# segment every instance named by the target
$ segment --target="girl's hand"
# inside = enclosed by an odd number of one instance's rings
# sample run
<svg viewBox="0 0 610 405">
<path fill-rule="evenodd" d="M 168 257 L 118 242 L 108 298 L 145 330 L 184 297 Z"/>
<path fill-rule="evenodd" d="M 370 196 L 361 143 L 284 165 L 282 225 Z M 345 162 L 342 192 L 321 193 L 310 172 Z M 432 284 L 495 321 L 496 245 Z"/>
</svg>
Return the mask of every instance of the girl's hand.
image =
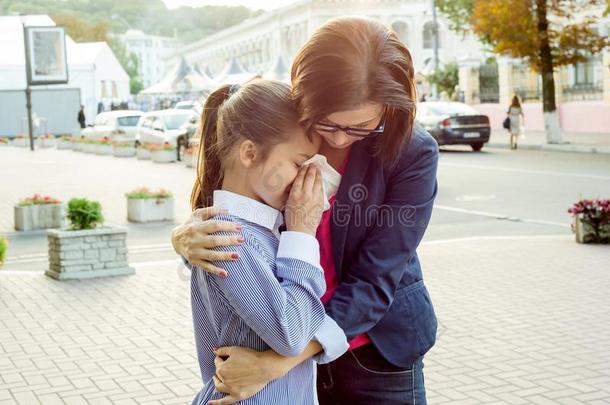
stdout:
<svg viewBox="0 0 610 405">
<path fill-rule="evenodd" d="M 222 213 L 226 213 L 228 211 L 212 207 L 208 207 L 195 210 L 187 221 L 172 230 L 171 240 L 174 248 L 177 253 L 187 259 L 190 263 L 203 269 L 208 272 L 219 276 L 226 277 L 227 275 L 225 270 L 213 265 L 211 262 L 216 261 L 233 261 L 239 259 L 239 255 L 235 252 L 218 252 L 209 249 L 219 246 L 231 246 L 243 244 L 243 239 L 240 235 L 230 236 L 225 236 L 209 235 L 215 232 L 221 231 L 230 232 L 240 232 L 241 228 L 239 224 L 228 221 L 216 221 L 208 219 Z"/>
<path fill-rule="evenodd" d="M 323 197 L 322 178 L 320 170 L 315 164 L 305 166 L 301 167 L 294 181 L 288 198 L 286 203 L 284 216 L 287 230 L 307 233 L 315 237 L 316 231 L 320 222 L 323 210 Z"/>
<path fill-rule="evenodd" d="M 247 348 L 233 346 L 235 347 L 223 347 L 215 350 L 216 357 L 215 362 L 216 374 L 213 378 L 216 389 L 220 392 L 227 394 L 224 398 L 208 402 L 209 405 L 227 405 L 246 399 L 254 395 L 264 388 L 268 383 L 282 376 L 289 371 L 289 367 L 287 359 L 270 350 L 262 352 Z"/>
</svg>

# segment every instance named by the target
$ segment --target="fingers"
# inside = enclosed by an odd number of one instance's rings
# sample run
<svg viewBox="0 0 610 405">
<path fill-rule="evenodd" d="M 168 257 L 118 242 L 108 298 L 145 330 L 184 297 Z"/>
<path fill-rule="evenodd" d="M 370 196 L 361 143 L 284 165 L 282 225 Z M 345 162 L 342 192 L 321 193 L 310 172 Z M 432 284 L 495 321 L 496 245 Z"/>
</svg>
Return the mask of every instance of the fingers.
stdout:
<svg viewBox="0 0 610 405">
<path fill-rule="evenodd" d="M 323 195 L 323 183 L 322 176 L 321 172 L 319 168 L 317 168 L 316 173 L 316 175 L 313 187 L 313 191 L 314 195 Z"/>
<path fill-rule="evenodd" d="M 228 386 L 223 383 L 223 382 L 219 380 L 217 376 L 213 376 L 213 380 L 216 390 L 223 393 L 228 394 L 230 394 L 230 390 Z"/>
<path fill-rule="evenodd" d="M 303 189 L 306 193 L 312 190 L 319 170 L 317 166 L 314 164 L 308 166 L 303 183 Z"/>
<path fill-rule="evenodd" d="M 203 270 L 214 275 L 224 278 L 226 278 L 228 275 L 227 271 L 223 269 L 204 261 L 201 261 L 199 264 L 191 263 L 199 267 Z"/>
<path fill-rule="evenodd" d="M 208 401 L 208 405 L 226 405 L 233 404 L 239 401 L 239 399 L 232 396 L 233 395 L 229 395 L 219 400 Z"/>
<path fill-rule="evenodd" d="M 194 218 L 196 218 L 202 221 L 205 221 L 212 217 L 221 214 L 225 214 L 229 212 L 225 209 L 214 207 L 206 207 L 204 208 L 200 208 L 193 211 L 192 216 Z"/>
<path fill-rule="evenodd" d="M 233 350 L 233 347 L 231 346 L 225 346 L 223 347 L 217 348 L 214 350 L 214 354 L 218 357 L 230 357 Z"/>
<path fill-rule="evenodd" d="M 241 232 L 242 226 L 238 223 L 230 221 L 207 220 L 201 223 L 193 224 L 194 232 L 202 232 L 206 234 L 210 234 L 218 232 Z"/>
<path fill-rule="evenodd" d="M 244 238 L 241 236 L 228 236 L 214 235 L 208 234 L 210 235 L 206 235 L 202 242 L 203 247 L 208 248 L 208 249 L 217 247 L 226 246 L 236 246 L 240 245 L 244 243 Z"/>
<path fill-rule="evenodd" d="M 292 189 L 300 190 L 303 186 L 304 179 L 310 165 L 305 165 L 300 168 L 294 181 L 292 185 Z"/>
</svg>

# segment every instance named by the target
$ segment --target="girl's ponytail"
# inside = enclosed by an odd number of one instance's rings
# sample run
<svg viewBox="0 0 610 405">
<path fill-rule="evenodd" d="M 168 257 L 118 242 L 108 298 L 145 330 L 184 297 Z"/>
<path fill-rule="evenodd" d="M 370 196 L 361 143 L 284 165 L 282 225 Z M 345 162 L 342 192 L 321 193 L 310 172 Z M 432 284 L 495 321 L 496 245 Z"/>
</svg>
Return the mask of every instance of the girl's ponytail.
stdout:
<svg viewBox="0 0 610 405">
<path fill-rule="evenodd" d="M 219 131 L 217 130 L 220 112 L 223 104 L 231 95 L 231 85 L 223 85 L 211 93 L 207 98 L 203 108 L 200 127 L 197 135 L 199 138 L 199 145 L 197 169 L 197 180 L 194 185 L 191 196 L 191 206 L 193 210 L 212 205 L 212 201 L 213 191 L 221 188 L 223 180 L 223 171 L 218 146 L 219 142 L 218 135 Z"/>
</svg>

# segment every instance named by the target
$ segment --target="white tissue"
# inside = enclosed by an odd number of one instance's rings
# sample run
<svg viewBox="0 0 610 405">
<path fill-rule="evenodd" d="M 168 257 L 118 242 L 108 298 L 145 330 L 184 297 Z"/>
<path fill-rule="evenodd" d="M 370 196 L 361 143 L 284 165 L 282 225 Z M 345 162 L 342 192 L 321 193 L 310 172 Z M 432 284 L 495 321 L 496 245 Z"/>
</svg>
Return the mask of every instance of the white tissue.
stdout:
<svg viewBox="0 0 610 405">
<path fill-rule="evenodd" d="M 341 180 L 341 176 L 327 161 L 326 157 L 317 153 L 303 164 L 309 164 L 314 163 L 320 168 L 323 182 L 324 202 L 324 212 L 330 208 L 329 198 L 337 192 Z"/>
</svg>

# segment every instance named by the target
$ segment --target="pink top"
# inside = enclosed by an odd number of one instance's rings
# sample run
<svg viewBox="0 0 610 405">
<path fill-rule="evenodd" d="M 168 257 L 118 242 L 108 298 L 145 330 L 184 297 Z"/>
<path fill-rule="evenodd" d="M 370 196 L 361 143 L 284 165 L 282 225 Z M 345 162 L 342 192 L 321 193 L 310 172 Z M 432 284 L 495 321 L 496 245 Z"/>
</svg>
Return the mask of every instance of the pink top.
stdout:
<svg viewBox="0 0 610 405">
<path fill-rule="evenodd" d="M 331 231 L 331 222 L 332 207 L 335 200 L 335 194 L 329 198 L 331 209 L 326 210 L 322 215 L 321 221 L 317 231 L 316 237 L 319 242 L 320 248 L 320 257 L 321 265 L 324 271 L 327 289 L 321 300 L 325 304 L 330 300 L 339 283 L 336 276 L 335 267 L 333 257 Z M 349 351 L 360 347 L 370 342 L 369 337 L 365 334 L 361 334 L 350 341 Z M 343 175 L 349 157 L 349 153 L 345 160 L 337 171 Z"/>
</svg>

